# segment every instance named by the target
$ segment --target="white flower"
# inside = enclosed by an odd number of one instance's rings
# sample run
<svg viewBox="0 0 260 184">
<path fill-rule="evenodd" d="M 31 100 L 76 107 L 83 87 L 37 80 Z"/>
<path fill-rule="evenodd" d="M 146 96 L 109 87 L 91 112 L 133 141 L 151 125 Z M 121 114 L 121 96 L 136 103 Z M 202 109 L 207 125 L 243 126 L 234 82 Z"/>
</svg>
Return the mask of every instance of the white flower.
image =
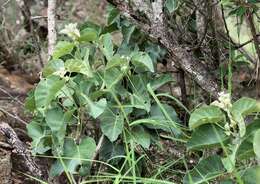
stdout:
<svg viewBox="0 0 260 184">
<path fill-rule="evenodd" d="M 61 34 L 65 34 L 74 40 L 78 39 L 80 36 L 80 32 L 77 28 L 77 23 L 71 23 L 67 25 L 65 25 L 65 28 L 60 31 Z"/>
<path fill-rule="evenodd" d="M 228 110 L 232 105 L 231 101 L 231 97 L 229 93 L 222 92 L 218 94 L 220 95 L 219 96 L 218 100 L 215 101 L 210 104 L 216 106 L 226 111 L 228 111 Z"/>
</svg>

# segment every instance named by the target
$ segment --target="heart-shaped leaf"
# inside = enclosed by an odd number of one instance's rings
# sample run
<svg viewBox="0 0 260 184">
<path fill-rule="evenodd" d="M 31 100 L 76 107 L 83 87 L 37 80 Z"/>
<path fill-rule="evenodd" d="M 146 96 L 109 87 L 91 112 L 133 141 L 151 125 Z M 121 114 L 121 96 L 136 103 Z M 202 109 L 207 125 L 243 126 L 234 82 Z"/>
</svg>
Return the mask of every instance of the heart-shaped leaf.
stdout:
<svg viewBox="0 0 260 184">
<path fill-rule="evenodd" d="M 253 166 L 255 167 L 248 168 L 243 171 L 240 172 L 242 181 L 246 184 L 258 184 L 258 183 L 260 180 L 260 166 Z"/>
<path fill-rule="evenodd" d="M 48 76 L 50 77 L 41 80 L 37 86 L 34 93 L 36 106 L 37 109 L 42 110 L 46 109 L 49 105 L 51 101 L 55 98 L 57 94 L 62 88 L 65 84 L 65 80 L 57 76 Z"/>
<path fill-rule="evenodd" d="M 111 35 L 108 33 L 105 34 L 100 37 L 101 43 L 100 48 L 102 52 L 105 56 L 108 61 L 110 61 L 114 53 L 113 48 L 113 44 Z"/>
<path fill-rule="evenodd" d="M 186 184 L 191 184 L 189 183 L 195 184 L 206 183 L 224 173 L 225 171 L 225 169 L 219 156 L 215 155 L 216 156 L 211 156 L 207 158 L 202 160 L 191 170 L 186 174 L 183 180 L 183 183 Z"/>
<path fill-rule="evenodd" d="M 111 142 L 115 141 L 122 132 L 124 123 L 124 119 L 122 114 L 118 112 L 113 112 L 111 109 L 107 108 L 104 112 L 99 118 L 101 123 L 101 129 L 105 136 L 106 135 L 108 137 Z"/>
<path fill-rule="evenodd" d="M 66 170 L 71 173 L 75 173 L 79 165 L 81 166 L 88 165 L 89 161 L 86 161 L 86 159 L 92 159 L 96 149 L 96 145 L 94 140 L 88 137 L 83 139 L 82 140 L 79 145 L 76 144 L 73 139 L 68 138 L 65 140 L 64 147 L 63 155 L 52 165 L 50 172 L 50 176 L 52 177 L 60 175 L 64 170 L 66 166 Z M 63 163 L 62 165 L 61 160 L 61 158 Z"/>
<path fill-rule="evenodd" d="M 82 42 L 88 42 L 97 40 L 98 36 L 98 33 L 95 29 L 91 28 L 87 27 L 89 28 L 86 28 L 81 31 L 80 30 L 80 34 L 79 41 Z"/>
<path fill-rule="evenodd" d="M 33 121 L 26 126 L 28 134 L 33 140 L 31 144 L 32 144 L 33 150 L 32 148 L 32 153 L 33 155 L 39 153 L 37 154 L 42 154 L 51 149 L 51 143 L 48 139 L 46 135 L 46 133 L 40 123 Z"/>
<path fill-rule="evenodd" d="M 153 62 L 149 55 L 147 53 L 143 52 L 134 52 L 132 55 L 131 62 L 132 60 L 133 65 L 135 65 L 137 67 L 143 67 L 147 68 L 150 72 L 154 72 L 154 67 Z"/>
<path fill-rule="evenodd" d="M 189 121 L 189 125 L 190 129 L 194 129 L 204 124 L 211 123 L 216 123 L 222 121 L 220 120 L 224 120 L 224 115 L 220 109 L 218 107 L 214 106 L 202 106 L 194 111 L 191 115 Z"/>
<path fill-rule="evenodd" d="M 150 134 L 141 126 L 135 126 L 131 131 L 131 133 L 135 142 L 138 144 L 139 144 L 144 148 L 148 149 L 150 146 L 151 141 Z"/>
<path fill-rule="evenodd" d="M 188 150 L 189 149 L 203 149 L 205 148 L 214 146 L 214 147 L 222 145 L 219 143 L 223 142 L 222 143 L 228 140 L 230 138 L 225 134 L 224 130 L 219 127 L 212 124 L 205 124 L 196 129 L 192 134 L 191 138 L 187 143 Z"/>
<path fill-rule="evenodd" d="M 65 69 L 70 72 L 75 72 L 83 74 L 89 77 L 93 77 L 92 69 L 91 68 L 88 62 L 78 59 L 69 59 L 71 60 L 67 60 L 65 64 Z"/>
<path fill-rule="evenodd" d="M 63 73 L 65 74 L 64 70 L 65 71 L 64 63 L 61 59 L 57 59 L 55 60 L 50 60 L 44 68 L 42 73 L 44 77 L 47 77 L 55 73 L 56 74 L 59 76 L 59 75 Z"/>
<path fill-rule="evenodd" d="M 74 43 L 66 41 L 59 41 L 55 47 L 54 51 L 52 57 L 53 55 L 53 59 L 57 59 L 64 55 L 69 54 L 71 53 L 75 45 L 74 44 Z"/>
<path fill-rule="evenodd" d="M 242 98 L 241 98 L 234 103 L 233 103 L 231 111 L 235 113 L 239 113 L 243 115 L 243 116 L 248 115 L 251 113 L 256 111 L 257 109 L 257 105 L 256 100 L 250 98 L 244 97 Z"/>
</svg>

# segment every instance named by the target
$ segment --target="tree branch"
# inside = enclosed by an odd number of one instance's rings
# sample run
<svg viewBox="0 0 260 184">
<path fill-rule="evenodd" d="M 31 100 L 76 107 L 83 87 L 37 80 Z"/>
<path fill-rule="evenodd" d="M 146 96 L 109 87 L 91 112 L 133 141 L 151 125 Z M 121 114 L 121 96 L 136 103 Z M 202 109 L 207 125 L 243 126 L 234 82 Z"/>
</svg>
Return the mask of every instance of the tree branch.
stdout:
<svg viewBox="0 0 260 184">
<path fill-rule="evenodd" d="M 247 19 L 248 25 L 250 29 L 252 35 L 255 48 L 256 52 L 258 59 L 257 57 L 256 72 L 256 86 L 257 96 L 260 97 L 260 49 L 259 44 L 260 44 L 258 40 L 257 34 L 254 22 L 253 13 L 249 11 L 247 13 Z"/>
<path fill-rule="evenodd" d="M 32 175 L 36 177 L 42 178 L 43 176 L 43 174 L 34 160 L 31 155 L 29 150 L 27 149 L 25 144 L 20 140 L 15 132 L 7 123 L 1 122 L 0 125 L 0 133 L 1 133 L 6 137 L 7 141 L 12 147 L 14 152 L 21 156 L 22 157 L 24 161 L 24 165 L 26 166 L 30 173 Z"/>
<path fill-rule="evenodd" d="M 50 58 L 53 53 L 56 42 L 57 37 L 56 34 L 56 18 L 55 20 L 56 12 L 56 0 L 48 0 L 48 8 L 47 12 L 48 16 L 48 58 Z"/>
<path fill-rule="evenodd" d="M 141 0 L 132 0 L 131 4 L 123 0 L 106 0 L 117 7 L 122 13 L 127 18 L 135 24 L 153 40 L 155 40 L 165 47 L 168 51 L 171 56 L 171 61 L 173 65 L 177 65 L 187 74 L 199 84 L 201 88 L 211 94 L 213 98 L 218 98 L 219 86 L 217 81 L 215 78 L 203 64 L 195 57 L 190 48 L 181 46 L 178 43 L 176 34 L 172 33 L 166 22 L 163 10 L 164 2 L 163 0 L 156 0 L 151 3 L 151 7 L 148 9 L 145 4 L 146 3 L 141 4 L 137 2 Z M 142 21 L 142 16 L 141 18 L 139 14 L 140 10 L 143 10 L 148 19 L 146 22 Z M 137 3 L 138 7 L 135 6 Z"/>
</svg>

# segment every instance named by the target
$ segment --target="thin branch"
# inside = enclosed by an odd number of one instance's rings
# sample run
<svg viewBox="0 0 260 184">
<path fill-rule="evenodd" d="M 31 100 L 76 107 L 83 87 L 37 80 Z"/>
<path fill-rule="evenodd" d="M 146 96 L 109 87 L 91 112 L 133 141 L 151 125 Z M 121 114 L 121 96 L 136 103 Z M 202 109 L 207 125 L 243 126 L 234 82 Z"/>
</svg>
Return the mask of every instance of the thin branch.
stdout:
<svg viewBox="0 0 260 184">
<path fill-rule="evenodd" d="M 24 105 L 18 98 L 13 96 L 11 93 L 4 89 L 0 86 L 0 91 L 1 91 L 5 94 L 9 96 L 10 98 L 17 102 L 21 105 L 24 106 Z M 28 94 L 14 93 L 19 96 L 19 95 L 23 95 L 25 96 Z"/>
<path fill-rule="evenodd" d="M 253 13 L 248 10 L 247 15 L 247 22 L 251 32 L 253 39 L 256 52 L 256 53 L 258 57 L 257 63 L 256 66 L 256 89 L 258 97 L 260 97 L 260 49 L 259 44 L 260 44 L 258 40 L 257 34 L 254 22 Z"/>
<path fill-rule="evenodd" d="M 57 37 L 56 32 L 56 17 L 55 19 L 56 13 L 56 0 L 48 0 L 48 8 L 47 12 L 48 16 L 48 58 L 50 58 L 52 56 L 56 42 Z"/>
<path fill-rule="evenodd" d="M 11 113 L 0 107 L 0 111 L 1 111 L 10 117 L 20 122 L 25 125 L 27 125 L 27 122 L 26 122 L 19 117 L 20 116 L 14 115 Z"/>
<path fill-rule="evenodd" d="M 41 56 L 41 49 L 34 27 L 34 23 L 31 18 L 31 12 L 29 7 L 28 2 L 27 0 L 16 0 L 17 3 L 21 11 L 24 18 L 25 29 L 32 34 L 32 38 L 35 45 L 36 50 L 40 63 L 41 67 L 45 66 L 44 65 L 43 60 Z"/>
<path fill-rule="evenodd" d="M 96 160 L 97 157 L 103 144 L 104 140 L 104 135 L 103 133 L 99 140 L 94 154 L 92 158 L 92 160 Z"/>
</svg>

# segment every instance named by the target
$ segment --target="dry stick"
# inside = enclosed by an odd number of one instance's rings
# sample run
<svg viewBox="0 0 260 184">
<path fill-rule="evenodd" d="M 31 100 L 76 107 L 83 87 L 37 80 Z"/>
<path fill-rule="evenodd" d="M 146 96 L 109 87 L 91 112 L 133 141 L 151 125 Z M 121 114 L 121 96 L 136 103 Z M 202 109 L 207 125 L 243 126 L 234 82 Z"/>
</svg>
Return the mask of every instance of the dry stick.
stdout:
<svg viewBox="0 0 260 184">
<path fill-rule="evenodd" d="M 250 29 L 251 33 L 253 37 L 254 44 L 258 58 L 258 60 L 256 66 L 256 88 L 257 96 L 260 97 L 260 49 L 259 45 L 260 43 L 259 43 L 256 30 L 253 17 L 253 13 L 249 11 L 247 13 L 247 22 Z"/>
<path fill-rule="evenodd" d="M 99 140 L 94 154 L 92 158 L 92 160 L 96 160 L 97 156 L 99 153 L 102 145 L 104 141 L 104 135 L 103 133 Z"/>
<path fill-rule="evenodd" d="M 56 18 L 55 20 L 56 12 L 56 0 L 48 0 L 48 8 L 47 12 L 48 16 L 48 56 L 49 60 L 50 58 L 53 53 L 56 42 L 57 37 L 56 34 Z"/>
<path fill-rule="evenodd" d="M 20 140 L 15 132 L 7 123 L 1 122 L 0 125 L 0 133 L 1 133 L 6 137 L 7 141 L 12 147 L 14 152 L 21 156 L 23 158 L 24 162 L 23 162 L 25 166 L 26 166 L 30 173 L 32 175 L 36 177 L 42 178 L 43 175 L 41 170 L 38 167 L 35 161 L 32 157 L 29 150 L 27 148 L 25 144 Z"/>
<path fill-rule="evenodd" d="M 27 5 L 28 1 L 26 0 L 16 0 L 16 2 L 18 5 L 21 11 L 24 18 L 25 27 L 29 25 L 29 28 L 24 28 L 32 34 L 32 38 L 35 45 L 36 51 L 42 68 L 44 64 L 41 55 L 41 48 L 39 43 L 38 40 L 34 27 L 33 22 L 31 18 L 31 13 L 28 3 Z"/>
<path fill-rule="evenodd" d="M 13 115 L 13 114 L 7 111 L 1 107 L 0 108 L 0 113 L 2 110 L 3 113 L 16 120 L 20 122 L 26 126 L 27 126 L 27 122 L 26 122 L 23 120 L 18 116 L 17 115 Z"/>
</svg>

